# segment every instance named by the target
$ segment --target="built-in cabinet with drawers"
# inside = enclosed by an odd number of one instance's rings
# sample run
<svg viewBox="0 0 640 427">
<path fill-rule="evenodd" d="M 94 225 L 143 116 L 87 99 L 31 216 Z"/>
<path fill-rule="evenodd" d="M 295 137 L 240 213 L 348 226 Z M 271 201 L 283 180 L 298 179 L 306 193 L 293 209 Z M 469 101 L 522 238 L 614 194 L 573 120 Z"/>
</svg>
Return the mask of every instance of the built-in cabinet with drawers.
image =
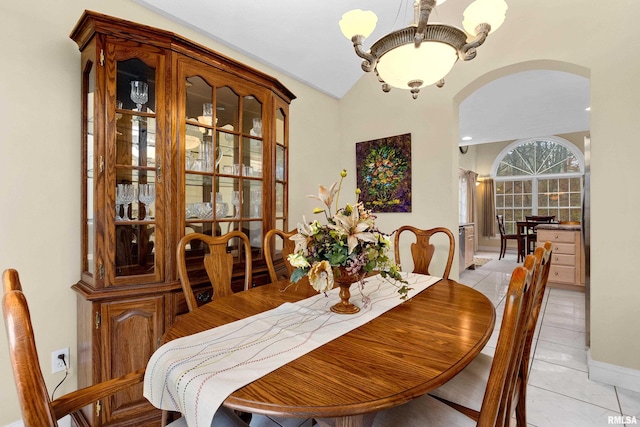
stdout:
<svg viewBox="0 0 640 427">
<path fill-rule="evenodd" d="M 275 79 L 170 32 L 91 12 L 84 13 L 70 35 L 81 51 L 82 159 L 82 271 L 80 280 L 73 286 L 78 298 L 78 341 L 77 370 L 79 387 L 103 381 L 143 368 L 160 343 L 165 330 L 186 308 L 176 270 L 176 249 L 179 238 L 192 231 L 213 235 L 239 229 L 247 234 L 252 245 L 250 255 L 230 246 L 228 251 L 234 255 L 237 287 L 241 289 L 244 263 L 253 262 L 253 285 L 269 282 L 264 260 L 263 235 L 271 228 L 288 229 L 287 216 L 288 178 L 288 110 L 294 95 Z M 160 413 L 145 401 L 141 385 L 85 409 L 90 425 L 158 425 Z M 194 244 L 187 252 L 187 264 L 195 280 L 207 281 L 201 262 L 204 249 Z M 198 294 L 204 302 L 212 296 L 210 290 Z"/>
<path fill-rule="evenodd" d="M 584 251 L 582 245 L 581 232 L 579 226 L 574 226 L 564 227 L 561 225 L 542 225 L 537 227 L 537 245 L 542 246 L 547 240 L 551 242 L 553 251 L 548 283 L 577 286 L 583 287 L 585 283 Z"/>
</svg>

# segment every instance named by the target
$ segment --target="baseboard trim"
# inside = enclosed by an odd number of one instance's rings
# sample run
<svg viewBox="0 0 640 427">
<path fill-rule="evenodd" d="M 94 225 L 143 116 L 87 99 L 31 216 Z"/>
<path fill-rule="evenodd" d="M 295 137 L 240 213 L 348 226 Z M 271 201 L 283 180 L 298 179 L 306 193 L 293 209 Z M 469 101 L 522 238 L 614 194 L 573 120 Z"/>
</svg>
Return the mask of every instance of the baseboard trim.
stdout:
<svg viewBox="0 0 640 427">
<path fill-rule="evenodd" d="M 640 370 L 633 369 L 619 366 L 602 362 L 596 361 L 591 358 L 590 349 L 587 353 L 588 375 L 591 380 L 640 393 Z"/>
</svg>

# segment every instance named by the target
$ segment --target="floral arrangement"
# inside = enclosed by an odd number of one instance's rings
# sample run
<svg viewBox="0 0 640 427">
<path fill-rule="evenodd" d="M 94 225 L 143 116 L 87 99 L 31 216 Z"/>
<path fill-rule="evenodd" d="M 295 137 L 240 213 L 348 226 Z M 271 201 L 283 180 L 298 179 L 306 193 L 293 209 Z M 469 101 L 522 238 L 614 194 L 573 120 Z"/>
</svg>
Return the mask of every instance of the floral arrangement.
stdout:
<svg viewBox="0 0 640 427">
<path fill-rule="evenodd" d="M 307 274 L 311 286 L 319 292 L 326 292 L 334 287 L 334 276 L 343 270 L 350 274 L 359 274 L 361 289 L 364 285 L 363 277 L 369 273 L 379 273 L 382 277 L 394 280 L 398 285 L 398 292 L 402 299 L 406 299 L 409 289 L 406 280 L 402 279 L 398 266 L 390 259 L 388 254 L 391 248 L 391 242 L 387 235 L 380 232 L 375 225 L 375 217 L 357 199 L 354 205 L 348 204 L 338 210 L 338 201 L 343 179 L 347 176 L 347 171 L 342 169 L 340 183 L 335 182 L 328 189 L 320 185 L 318 196 L 307 196 L 317 199 L 323 203 L 324 207 L 314 209 L 314 214 L 324 213 L 327 223 L 323 224 L 318 220 L 308 223 L 303 216 L 304 223 L 297 226 L 298 233 L 289 238 L 295 242 L 294 252 L 288 256 L 288 261 L 295 268 L 289 280 L 295 283 Z M 331 207 L 336 198 L 336 213 L 332 214 Z M 360 191 L 356 189 L 356 196 L 359 197 Z"/>
</svg>

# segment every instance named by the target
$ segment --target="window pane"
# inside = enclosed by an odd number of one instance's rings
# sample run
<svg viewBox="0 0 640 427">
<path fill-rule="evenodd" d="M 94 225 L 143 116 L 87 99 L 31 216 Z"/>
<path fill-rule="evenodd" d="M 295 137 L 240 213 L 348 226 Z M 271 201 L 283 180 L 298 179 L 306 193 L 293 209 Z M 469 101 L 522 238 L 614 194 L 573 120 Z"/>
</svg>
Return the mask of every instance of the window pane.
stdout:
<svg viewBox="0 0 640 427">
<path fill-rule="evenodd" d="M 573 207 L 580 207 L 581 205 L 581 194 L 573 193 L 571 194 L 570 195 L 570 206 Z"/>
<path fill-rule="evenodd" d="M 513 196 L 509 194 L 505 196 L 505 207 L 513 207 Z"/>
<path fill-rule="evenodd" d="M 518 194 L 516 195 L 514 195 L 514 204 L 513 202 L 514 207 L 521 207 L 523 206 L 523 202 L 522 195 Z"/>
<path fill-rule="evenodd" d="M 569 179 L 570 183 L 570 191 L 574 192 L 578 192 L 581 191 L 581 179 L 579 178 L 571 178 Z"/>
<path fill-rule="evenodd" d="M 529 140 L 507 152 L 501 160 L 496 172 L 496 176 L 514 176 L 556 174 L 572 172 L 580 172 L 580 163 L 578 159 L 567 147 L 553 141 L 543 140 Z"/>
</svg>

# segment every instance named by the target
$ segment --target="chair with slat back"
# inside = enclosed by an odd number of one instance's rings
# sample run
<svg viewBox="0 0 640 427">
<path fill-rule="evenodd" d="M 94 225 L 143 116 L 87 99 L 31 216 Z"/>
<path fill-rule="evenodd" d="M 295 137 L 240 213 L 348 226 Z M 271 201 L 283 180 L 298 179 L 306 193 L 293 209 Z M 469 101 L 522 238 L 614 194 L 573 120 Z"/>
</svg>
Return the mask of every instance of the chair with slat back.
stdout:
<svg viewBox="0 0 640 427">
<path fill-rule="evenodd" d="M 110 380 L 71 392 L 52 401 L 49 396 L 39 362 L 27 300 L 21 289 L 18 273 L 14 270 L 10 269 L 3 272 L 4 293 L 2 302 L 11 362 L 19 401 L 25 426 L 57 426 L 57 420 L 70 414 L 77 425 L 89 425 L 80 410 L 84 407 L 143 382 L 144 368 L 119 378 Z"/>
<path fill-rule="evenodd" d="M 282 279 L 289 279 L 294 269 L 289 262 L 287 258 L 288 255 L 294 252 L 295 246 L 295 242 L 289 239 L 289 238 L 297 233 L 297 229 L 287 232 L 277 229 L 271 229 L 265 234 L 264 243 L 265 258 L 271 282 L 275 282 Z M 282 239 L 281 255 L 287 272 L 286 276 L 281 274 L 279 276 L 274 264 L 273 256 L 275 251 L 276 238 Z"/>
<path fill-rule="evenodd" d="M 414 267 L 413 272 L 416 273 L 430 275 L 429 269 L 435 250 L 435 246 L 429 241 L 433 236 L 441 232 L 449 238 L 449 251 L 446 266 L 442 277 L 448 279 L 452 267 L 455 250 L 455 242 L 453 233 L 448 229 L 444 227 L 440 227 L 429 229 L 420 229 L 409 225 L 405 225 L 397 229 L 395 233 L 394 243 L 395 261 L 397 265 L 401 265 L 400 256 L 400 237 L 403 232 L 409 232 L 414 234 L 416 241 L 411 244 L 411 250 Z"/>
<path fill-rule="evenodd" d="M 511 403 L 516 392 L 519 366 L 522 361 L 525 336 L 529 318 L 531 314 L 535 277 L 538 265 L 533 254 L 525 259 L 525 266 L 518 266 L 513 271 L 505 299 L 505 308 L 495 351 L 477 419 L 475 420 L 430 395 L 423 395 L 403 405 L 380 411 L 374 420 L 373 427 L 392 427 L 399 426 L 408 427 L 449 426 L 463 427 L 476 425 L 482 427 L 501 427 L 508 426 L 512 410 Z"/>
<path fill-rule="evenodd" d="M 526 388 L 528 380 L 531 346 L 536 327 L 549 274 L 551 264 L 552 246 L 551 242 L 546 242 L 543 247 L 538 247 L 533 255 L 526 258 L 525 268 L 531 267 L 528 263 L 535 262 L 535 271 L 531 301 L 530 315 L 527 322 L 523 344 L 522 359 L 517 374 L 517 388 L 513 394 L 511 406 L 515 405 L 516 414 L 519 425 L 526 426 Z M 478 419 L 493 359 L 489 354 L 481 353 L 455 377 L 432 392 L 430 394 L 476 420 Z"/>
<path fill-rule="evenodd" d="M 245 234 L 239 231 L 233 231 L 220 236 L 214 236 L 198 233 L 188 234 L 181 239 L 177 248 L 178 273 L 189 311 L 195 310 L 198 306 L 198 302 L 194 294 L 191 282 L 188 274 L 187 259 L 187 245 L 191 245 L 196 240 L 200 241 L 208 248 L 208 253 L 204 253 L 203 262 L 206 273 L 213 288 L 213 297 L 219 297 L 229 295 L 233 293 L 231 285 L 233 272 L 234 255 L 228 251 L 229 243 L 232 239 L 239 239 L 238 249 L 242 248 L 244 252 L 244 262 L 245 268 L 243 289 L 248 291 L 252 282 L 252 259 L 250 242 Z"/>
<path fill-rule="evenodd" d="M 509 240 L 514 240 L 518 243 L 519 234 L 508 234 L 505 227 L 504 222 L 504 216 L 499 214 L 495 216 L 497 217 L 498 227 L 501 239 L 501 244 L 499 256 L 499 260 L 503 258 L 506 254 L 507 244 Z M 520 262 L 524 254 L 520 252 L 519 248 L 524 248 L 526 239 L 526 236 L 522 235 L 524 236 L 520 236 L 521 242 L 518 246 L 517 262 Z"/>
</svg>

